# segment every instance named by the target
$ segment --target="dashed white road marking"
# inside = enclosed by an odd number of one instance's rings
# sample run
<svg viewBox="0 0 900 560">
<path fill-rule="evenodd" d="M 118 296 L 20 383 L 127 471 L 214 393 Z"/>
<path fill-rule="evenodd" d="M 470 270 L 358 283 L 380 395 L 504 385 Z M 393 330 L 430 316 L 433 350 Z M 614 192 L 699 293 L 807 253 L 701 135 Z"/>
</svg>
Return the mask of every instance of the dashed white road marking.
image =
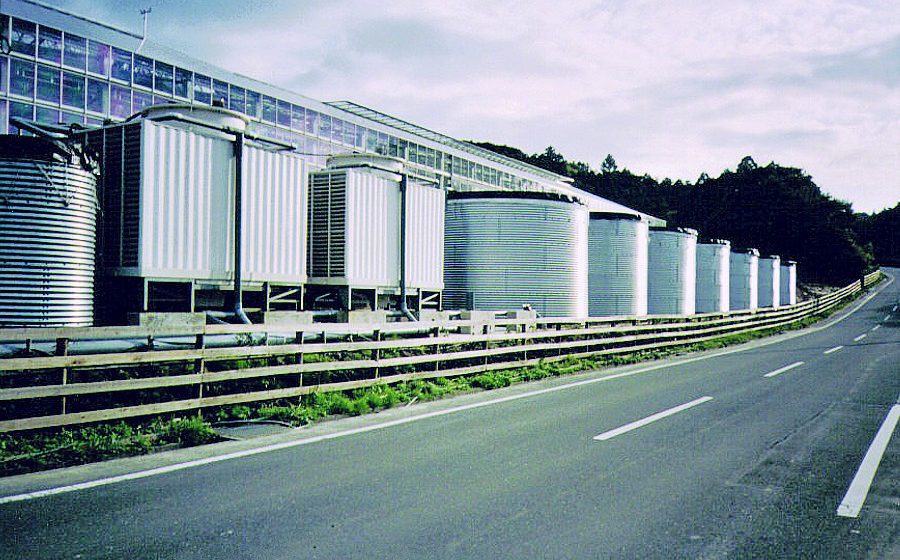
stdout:
<svg viewBox="0 0 900 560">
<path fill-rule="evenodd" d="M 890 318 L 890 315 L 886 315 L 883 319 L 883 322 L 887 322 Z"/>
<path fill-rule="evenodd" d="M 845 347 L 843 345 L 839 345 L 823 352 L 825 355 L 830 354 L 836 352 L 840 350 Z"/>
<path fill-rule="evenodd" d="M 873 331 L 873 332 L 877 330 L 882 326 L 880 325 L 876 325 L 870 330 Z"/>
<path fill-rule="evenodd" d="M 858 342 L 862 340 L 868 336 L 865 333 L 858 336 L 853 339 L 854 342 Z"/>
<path fill-rule="evenodd" d="M 598 435 L 592 439 L 599 441 L 604 441 L 644 426 L 664 418 L 712 400 L 712 396 L 705 396 L 675 407 L 665 410 L 644 418 Z"/>
<path fill-rule="evenodd" d="M 794 363 L 768 373 L 762 377 L 768 378 L 773 377 L 782 373 L 803 365 L 806 362 L 800 361 Z"/>
<path fill-rule="evenodd" d="M 895 404 L 889 412 L 875 436 L 866 453 L 845 495 L 836 512 L 838 516 L 854 518 L 858 516 L 865 501 L 881 460 L 891 438 L 900 416 L 900 404 Z"/>
</svg>

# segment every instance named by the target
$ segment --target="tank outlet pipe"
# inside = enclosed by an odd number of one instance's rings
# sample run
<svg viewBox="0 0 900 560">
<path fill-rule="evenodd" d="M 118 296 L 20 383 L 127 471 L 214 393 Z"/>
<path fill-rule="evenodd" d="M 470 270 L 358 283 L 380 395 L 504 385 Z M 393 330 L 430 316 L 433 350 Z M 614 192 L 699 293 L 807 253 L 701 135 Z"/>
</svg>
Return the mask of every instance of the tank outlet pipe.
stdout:
<svg viewBox="0 0 900 560">
<path fill-rule="evenodd" d="M 417 322 L 418 320 L 407 305 L 406 264 L 407 242 L 406 243 L 407 229 L 407 205 L 408 187 L 407 183 L 408 179 L 407 174 L 402 173 L 399 185 L 400 191 L 400 279 L 400 310 L 411 322 Z"/>
<path fill-rule="evenodd" d="M 234 224 L 234 240 L 233 244 L 234 252 L 234 295 L 235 299 L 234 308 L 234 313 L 240 322 L 246 324 L 251 323 L 244 310 L 242 304 L 242 228 L 243 224 L 242 213 L 243 169 L 243 152 L 244 136 L 242 132 L 235 132 L 235 140 L 233 144 L 235 160 L 235 174 L 234 185 L 235 189 Z"/>
</svg>

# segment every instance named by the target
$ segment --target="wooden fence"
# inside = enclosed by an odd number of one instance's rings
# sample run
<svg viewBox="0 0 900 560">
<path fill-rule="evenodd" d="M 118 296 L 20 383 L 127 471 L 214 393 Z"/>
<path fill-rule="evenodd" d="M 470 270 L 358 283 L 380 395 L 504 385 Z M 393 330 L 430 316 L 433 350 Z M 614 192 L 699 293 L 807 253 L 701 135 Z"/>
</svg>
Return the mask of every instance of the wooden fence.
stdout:
<svg viewBox="0 0 900 560">
<path fill-rule="evenodd" d="M 727 336 L 784 326 L 830 309 L 879 280 L 879 271 L 830 294 L 786 307 L 689 316 L 511 319 L 487 321 L 446 321 L 357 325 L 319 323 L 287 327 L 270 325 L 209 325 L 193 327 L 125 327 L 0 329 L 0 344 L 22 348 L 17 357 L 0 358 L 0 433 L 180 412 L 235 404 L 293 398 L 319 391 L 338 391 L 408 380 L 458 376 L 531 365 L 574 357 L 612 355 L 697 343 Z M 79 343 L 112 340 L 143 340 L 144 350 L 73 355 L 69 350 Z M 53 351 L 41 353 L 35 350 L 49 341 Z"/>
</svg>

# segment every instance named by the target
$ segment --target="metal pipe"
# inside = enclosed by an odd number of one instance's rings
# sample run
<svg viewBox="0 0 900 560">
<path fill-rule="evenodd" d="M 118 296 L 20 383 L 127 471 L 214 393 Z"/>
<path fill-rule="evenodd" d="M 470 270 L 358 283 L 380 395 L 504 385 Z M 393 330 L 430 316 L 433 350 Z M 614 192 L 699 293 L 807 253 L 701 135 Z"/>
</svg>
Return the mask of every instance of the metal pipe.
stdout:
<svg viewBox="0 0 900 560">
<path fill-rule="evenodd" d="M 235 191 L 234 224 L 234 295 L 235 299 L 234 312 L 237 318 L 244 324 L 250 324 L 251 322 L 244 311 L 242 305 L 242 192 L 243 144 L 244 136 L 242 132 L 235 132 L 235 140 L 233 144 L 235 160 L 235 177 L 234 181 Z"/>
<path fill-rule="evenodd" d="M 400 187 L 401 202 L 400 207 L 400 306 L 400 310 L 410 321 L 417 322 L 418 320 L 408 307 L 407 302 L 406 269 L 406 256 L 407 212 L 407 174 L 401 174 Z"/>
</svg>

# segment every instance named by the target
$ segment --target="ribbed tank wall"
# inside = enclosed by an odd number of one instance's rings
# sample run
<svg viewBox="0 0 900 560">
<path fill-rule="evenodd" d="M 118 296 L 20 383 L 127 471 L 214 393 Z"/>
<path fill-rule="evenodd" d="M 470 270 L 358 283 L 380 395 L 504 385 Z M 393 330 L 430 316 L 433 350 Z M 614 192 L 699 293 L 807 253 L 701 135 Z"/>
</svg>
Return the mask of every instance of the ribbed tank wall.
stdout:
<svg viewBox="0 0 900 560">
<path fill-rule="evenodd" d="M 535 198 L 498 197 L 494 198 L 460 198 L 447 200 L 445 229 L 444 307 L 462 309 L 499 310 L 519 309 L 527 303 L 544 316 L 586 316 L 588 311 L 587 292 L 587 260 L 588 212 L 585 206 L 567 201 Z"/>
<path fill-rule="evenodd" d="M 697 245 L 696 288 L 696 313 L 723 313 L 729 311 L 730 287 L 730 243 L 702 243 Z"/>
<path fill-rule="evenodd" d="M 640 220 L 590 217 L 588 234 L 588 266 L 589 312 L 590 316 L 635 315 L 647 315 L 648 254 L 649 230 L 647 222 Z"/>
<path fill-rule="evenodd" d="M 777 256 L 759 257 L 758 294 L 758 301 L 759 307 L 778 307 L 780 304 L 780 258 Z"/>
<path fill-rule="evenodd" d="M 648 309 L 649 314 L 691 314 L 695 313 L 696 269 L 696 254 L 697 238 L 696 233 L 677 231 L 651 229 L 649 234 Z"/>
<path fill-rule="evenodd" d="M 90 326 L 93 322 L 95 255 L 98 200 L 95 176 L 79 167 L 51 161 L 7 158 L 0 155 L 0 326 Z"/>
<path fill-rule="evenodd" d="M 783 305 L 793 305 L 797 303 L 796 284 L 796 263 L 792 262 L 782 262 L 780 272 L 780 303 Z"/>
<path fill-rule="evenodd" d="M 743 252 L 733 252 L 730 257 L 730 300 L 729 304 L 731 310 L 754 310 L 758 308 L 758 280 L 759 260 L 757 251 Z"/>
</svg>

